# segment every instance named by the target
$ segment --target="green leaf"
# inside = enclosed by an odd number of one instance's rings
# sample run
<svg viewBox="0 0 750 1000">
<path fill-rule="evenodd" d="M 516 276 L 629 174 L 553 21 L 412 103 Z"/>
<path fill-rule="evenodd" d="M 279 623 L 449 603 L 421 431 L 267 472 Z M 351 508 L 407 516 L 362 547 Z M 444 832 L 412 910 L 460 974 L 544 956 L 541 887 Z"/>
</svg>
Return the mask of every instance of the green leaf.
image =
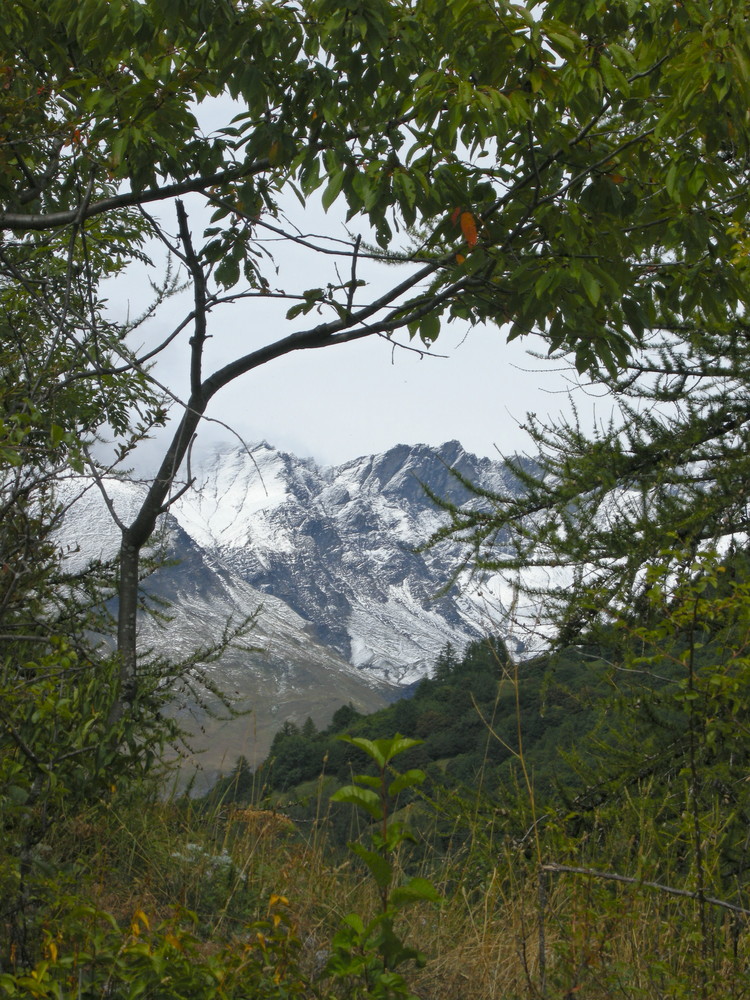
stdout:
<svg viewBox="0 0 750 1000">
<path fill-rule="evenodd" d="M 353 737 L 346 735 L 341 735 L 336 738 L 357 747 L 364 752 L 378 764 L 379 768 L 383 770 L 388 762 L 401 753 L 416 746 L 421 745 L 422 740 L 405 737 L 397 733 L 394 737 L 381 739 L 373 741 L 360 737 Z"/>
<path fill-rule="evenodd" d="M 389 861 L 383 855 L 367 849 L 362 844 L 355 842 L 351 842 L 348 846 L 353 853 L 363 860 L 379 888 L 384 889 L 390 885 L 393 875 L 393 868 Z"/>
<path fill-rule="evenodd" d="M 385 768 L 386 758 L 376 742 L 360 737 L 353 737 L 346 735 L 341 735 L 337 738 L 342 741 L 350 744 L 360 749 L 378 764 L 381 769 Z"/>
<path fill-rule="evenodd" d="M 357 774 L 353 776 L 354 780 L 358 783 L 376 789 L 380 789 L 382 786 L 382 779 L 378 776 Z"/>
<path fill-rule="evenodd" d="M 227 289 L 234 287 L 239 282 L 240 276 L 240 262 L 237 255 L 233 254 L 229 254 L 223 258 L 217 267 L 214 275 L 217 282 L 224 286 Z"/>
<path fill-rule="evenodd" d="M 307 311 L 307 303 L 298 303 L 293 306 L 287 311 L 286 316 L 286 320 L 291 320 L 304 313 Z"/>
<path fill-rule="evenodd" d="M 52 423 L 50 430 L 50 443 L 53 448 L 57 447 L 65 439 L 66 435 L 65 430 L 57 424 Z"/>
<path fill-rule="evenodd" d="M 677 161 L 671 163 L 666 175 L 665 185 L 668 194 L 674 201 L 680 201 L 679 196 L 678 183 L 681 179 L 682 167 Z"/>
<path fill-rule="evenodd" d="M 424 771 L 417 769 L 411 769 L 397 776 L 395 780 L 389 785 L 388 792 L 390 796 L 395 796 L 405 789 L 420 786 L 426 779 L 426 775 Z"/>
<path fill-rule="evenodd" d="M 333 202 L 338 196 L 342 189 L 346 173 L 342 167 L 335 173 L 331 177 L 322 195 L 321 201 L 326 212 Z"/>
<path fill-rule="evenodd" d="M 583 286 L 587 296 L 592 305 L 596 306 L 601 296 L 601 287 L 589 270 L 581 269 L 580 280 Z"/>
<path fill-rule="evenodd" d="M 576 36 L 566 34 L 560 29 L 555 30 L 549 29 L 546 32 L 548 38 L 555 48 L 562 54 L 575 54 L 582 44 Z"/>
<path fill-rule="evenodd" d="M 440 317 L 434 313 L 426 315 L 420 322 L 419 329 L 420 340 L 428 346 L 434 342 L 438 338 L 440 330 Z"/>
<path fill-rule="evenodd" d="M 386 762 L 390 762 L 396 756 L 423 743 L 422 739 L 416 739 L 403 736 L 397 733 L 393 738 L 374 741 L 385 757 Z"/>
<path fill-rule="evenodd" d="M 2 792 L 9 799 L 12 804 L 17 806 L 25 804 L 28 800 L 29 796 L 29 790 L 16 785 L 6 785 Z"/>
<path fill-rule="evenodd" d="M 331 801 L 349 803 L 360 807 L 376 820 L 382 819 L 382 807 L 380 798 L 376 793 L 369 789 L 355 786 L 345 786 L 334 793 L 331 797 Z"/>
<path fill-rule="evenodd" d="M 402 886 L 395 887 L 390 894 L 389 898 L 393 907 L 400 907 L 418 901 L 439 902 L 442 897 L 432 882 L 421 877 L 414 877 Z"/>
<path fill-rule="evenodd" d="M 354 913 L 350 913 L 345 915 L 342 922 L 353 930 L 359 935 L 363 935 L 365 932 L 365 925 L 360 915 Z"/>
<path fill-rule="evenodd" d="M 558 276 L 556 270 L 552 268 L 549 268 L 541 274 L 534 284 L 534 293 L 537 299 L 541 299 L 553 284 Z"/>
</svg>

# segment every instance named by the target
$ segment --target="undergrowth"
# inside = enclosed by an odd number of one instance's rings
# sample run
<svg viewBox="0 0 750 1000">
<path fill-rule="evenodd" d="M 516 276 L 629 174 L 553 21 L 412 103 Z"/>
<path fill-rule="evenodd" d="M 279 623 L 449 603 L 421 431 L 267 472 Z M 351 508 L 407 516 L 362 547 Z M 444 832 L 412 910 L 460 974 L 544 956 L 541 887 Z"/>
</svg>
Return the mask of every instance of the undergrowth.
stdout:
<svg viewBox="0 0 750 1000">
<path fill-rule="evenodd" d="M 47 857 L 60 889 L 39 925 L 36 960 L 25 968 L 7 951 L 2 957 L 0 997 L 140 997 L 420 997 L 434 1000 L 559 997 L 611 998 L 719 996 L 740 999 L 749 991 L 747 915 L 718 906 L 709 907 L 710 948 L 701 948 L 700 899 L 670 895 L 657 887 L 618 882 L 604 876 L 622 862 L 622 829 L 603 828 L 583 842 L 571 836 L 562 816 L 540 820 L 538 836 L 514 828 L 514 819 L 530 819 L 513 806 L 499 823 L 495 803 L 452 796 L 436 803 L 435 824 L 449 818 L 461 841 L 462 849 L 430 857 L 423 829 L 410 845 L 407 817 L 388 849 L 388 873 L 378 875 L 376 848 L 369 857 L 332 847 L 325 835 L 326 815 L 304 830 L 273 809 L 216 807 L 209 812 L 190 799 L 161 800 L 155 794 L 112 801 L 66 821 Z M 397 978 L 389 978 L 377 932 L 384 908 L 383 887 L 407 885 L 416 877 L 434 886 L 437 893 L 417 893 L 412 905 L 389 913 L 390 929 L 405 947 Z M 637 818 L 647 851 L 661 839 L 656 827 L 648 834 L 642 814 Z M 373 962 L 380 963 L 380 980 L 372 981 Z M 351 961 L 335 967 L 343 952 Z"/>
<path fill-rule="evenodd" d="M 10 753 L 2 801 L 5 838 L 0 848 L 0 878 L 7 891 L 0 910 L 0 997 L 98 998 L 325 1000 L 501 1000 L 722 998 L 742 1000 L 750 995 L 747 880 L 750 872 L 750 789 L 748 785 L 750 714 L 750 593 L 743 581 L 722 578 L 721 563 L 702 564 L 700 574 L 668 585 L 654 577 L 655 625 L 643 624 L 611 661 L 612 698 L 598 698 L 599 721 L 566 750 L 564 773 L 578 776 L 571 788 L 539 792 L 520 709 L 511 734 L 484 713 L 485 747 L 498 740 L 514 758 L 502 781 L 487 755 L 472 784 L 433 780 L 417 765 L 420 741 L 401 736 L 345 738 L 358 770 L 343 787 L 324 773 L 297 792 L 310 801 L 292 819 L 291 792 L 249 805 L 235 801 L 226 783 L 219 797 L 163 796 L 163 787 L 146 772 L 129 779 L 125 761 L 115 782 L 102 773 L 93 795 L 57 799 L 54 817 L 21 783 Z M 513 662 L 499 663 L 498 698 L 507 698 L 523 683 Z M 48 768 L 44 780 L 61 780 Z"/>
</svg>

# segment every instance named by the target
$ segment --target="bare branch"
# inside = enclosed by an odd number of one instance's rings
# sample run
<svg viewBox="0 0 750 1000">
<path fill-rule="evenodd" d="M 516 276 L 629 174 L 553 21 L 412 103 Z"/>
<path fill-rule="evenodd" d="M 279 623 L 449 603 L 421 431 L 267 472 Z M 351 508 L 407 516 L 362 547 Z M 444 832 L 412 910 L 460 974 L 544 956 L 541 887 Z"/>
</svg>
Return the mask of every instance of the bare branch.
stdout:
<svg viewBox="0 0 750 1000">
<path fill-rule="evenodd" d="M 207 337 L 206 314 L 206 280 L 204 272 L 197 258 L 193 245 L 188 225 L 187 215 L 182 200 L 177 200 L 176 205 L 180 235 L 185 251 L 185 261 L 192 278 L 195 306 L 195 331 L 190 340 L 191 354 L 191 367 L 190 376 L 191 394 L 200 392 L 203 348 Z"/>
<path fill-rule="evenodd" d="M 650 880 L 643 880 L 610 872 L 604 872 L 588 868 L 562 865 L 554 863 L 546 863 L 541 866 L 541 870 L 556 873 L 566 873 L 577 874 L 634 885 L 657 889 L 668 894 L 693 899 L 749 916 L 750 910 L 718 898 L 706 896 L 702 892 L 680 889 Z"/>
<path fill-rule="evenodd" d="M 347 297 L 347 317 L 351 319 L 353 300 L 357 284 L 356 275 L 357 260 L 361 242 L 361 235 L 358 234 L 355 243 L 352 257 L 351 274 Z"/>
<path fill-rule="evenodd" d="M 102 477 L 94 461 L 87 455 L 87 463 L 91 475 L 98 489 L 113 520 L 120 530 L 124 530 L 125 526 L 116 511 L 109 495 L 104 485 Z"/>
</svg>

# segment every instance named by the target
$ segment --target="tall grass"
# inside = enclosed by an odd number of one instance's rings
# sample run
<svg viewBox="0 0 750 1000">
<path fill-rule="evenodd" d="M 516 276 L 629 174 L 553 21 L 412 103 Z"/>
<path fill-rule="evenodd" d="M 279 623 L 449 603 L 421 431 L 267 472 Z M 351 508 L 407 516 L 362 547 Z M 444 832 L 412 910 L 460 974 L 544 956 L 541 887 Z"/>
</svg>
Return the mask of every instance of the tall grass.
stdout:
<svg viewBox="0 0 750 1000">
<path fill-rule="evenodd" d="M 488 817 L 496 814 L 495 804 L 463 803 L 455 798 L 434 815 L 434 829 L 420 821 L 418 854 L 405 852 L 397 861 L 405 872 L 426 874 L 443 893 L 441 905 L 419 904 L 402 917 L 401 934 L 428 957 L 426 968 L 406 971 L 414 995 L 431 1000 L 585 997 L 589 1000 L 714 996 L 738 998 L 749 995 L 747 915 L 709 904 L 710 948 L 701 948 L 700 899 L 672 895 L 655 885 L 617 882 L 605 876 L 622 861 L 622 830 L 601 831 L 597 840 L 571 838 L 559 825 L 539 823 L 534 833 L 512 829 L 512 815 L 488 828 Z M 79 875 L 70 889 L 115 917 L 122 927 L 130 927 L 134 913 L 146 914 L 152 925 L 169 919 L 176 906 L 194 912 L 201 954 L 218 954 L 224 945 L 246 940 L 248 927 L 267 918 L 270 897 L 288 899 L 288 920 L 299 945 L 292 958 L 306 995 L 329 995 L 320 978 L 333 936 L 346 913 L 374 913 L 379 893 L 356 859 L 333 847 L 326 833 L 326 806 L 321 796 L 316 821 L 302 829 L 278 811 L 217 805 L 209 810 L 186 797 L 165 801 L 153 795 L 111 803 L 96 812 L 68 819 L 55 848 L 55 863 L 63 866 L 76 858 Z M 450 808 L 457 849 L 431 853 L 424 846 L 445 833 L 446 810 Z M 639 813 L 634 827 L 647 854 L 659 842 L 650 817 Z M 661 866 L 660 878 L 665 880 L 678 855 Z M 576 861 L 590 873 L 569 871 Z"/>
</svg>

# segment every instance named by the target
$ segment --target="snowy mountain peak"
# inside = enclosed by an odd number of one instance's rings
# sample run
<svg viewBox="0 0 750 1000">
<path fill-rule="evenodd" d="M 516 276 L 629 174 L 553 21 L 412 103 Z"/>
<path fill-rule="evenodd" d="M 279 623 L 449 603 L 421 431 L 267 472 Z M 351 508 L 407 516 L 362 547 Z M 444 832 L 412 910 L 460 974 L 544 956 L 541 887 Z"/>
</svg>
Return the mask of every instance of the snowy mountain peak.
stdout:
<svg viewBox="0 0 750 1000">
<path fill-rule="evenodd" d="M 140 627 L 140 644 L 180 657 L 219 640 L 227 624 L 257 614 L 246 644 L 228 651 L 211 668 L 217 682 L 235 696 L 238 706 L 253 708 L 252 724 L 243 717 L 218 729 L 199 705 L 185 703 L 175 711 L 189 714 L 185 724 L 210 742 L 202 766 L 208 770 L 220 767 L 227 752 L 248 753 L 247 740 L 250 729 L 261 760 L 276 728 L 289 718 L 301 724 L 309 714 L 321 725 L 342 702 L 371 712 L 394 694 L 394 686 L 410 684 L 428 672 L 446 641 L 460 649 L 468 640 L 494 632 L 509 635 L 504 609 L 513 597 L 498 581 L 468 582 L 443 594 L 446 583 L 460 570 L 463 551 L 447 541 L 424 552 L 416 551 L 445 520 L 421 486 L 458 502 L 467 498 L 464 487 L 450 474 L 450 467 L 487 488 L 511 488 L 513 480 L 504 464 L 472 456 L 453 440 L 438 449 L 404 445 L 328 468 L 281 451 L 264 442 L 251 447 L 210 453 L 192 470 L 196 483 L 160 521 L 153 542 L 172 561 L 147 580 L 147 590 L 172 605 L 167 623 L 143 617 Z M 94 482 L 72 476 L 62 498 L 70 505 L 59 536 L 71 568 L 115 555 L 121 536 Z M 144 487 L 136 483 L 108 482 L 111 501 L 126 523 L 136 515 Z"/>
<path fill-rule="evenodd" d="M 467 454 L 458 441 L 452 441 L 435 450 L 424 445 L 398 445 L 379 455 L 365 456 L 336 466 L 322 467 L 309 459 L 301 460 L 266 443 L 213 454 L 194 470 L 196 488 L 177 503 L 172 512 L 186 533 L 251 586 L 281 599 L 315 627 L 318 636 L 351 663 L 398 682 L 407 682 L 424 673 L 447 640 L 458 646 L 487 631 L 486 613 L 474 594 L 452 592 L 436 598 L 459 565 L 461 553 L 449 544 L 419 555 L 415 552 L 444 521 L 422 486 L 454 500 L 466 499 L 466 491 L 449 471 L 455 467 L 467 478 L 498 489 L 510 481 L 504 464 Z"/>
</svg>

